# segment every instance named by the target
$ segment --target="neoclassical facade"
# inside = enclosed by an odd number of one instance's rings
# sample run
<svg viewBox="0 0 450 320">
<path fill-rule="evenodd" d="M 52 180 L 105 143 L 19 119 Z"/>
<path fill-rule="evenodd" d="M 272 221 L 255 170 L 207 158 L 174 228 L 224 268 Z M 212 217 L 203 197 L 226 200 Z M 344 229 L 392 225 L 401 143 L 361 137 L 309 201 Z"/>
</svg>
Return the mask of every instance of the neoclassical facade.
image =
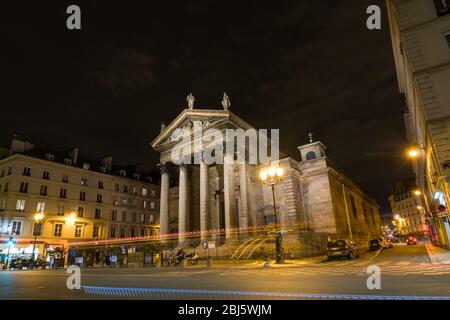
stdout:
<svg viewBox="0 0 450 320">
<path fill-rule="evenodd" d="M 224 110 L 194 109 L 192 104 L 167 126 L 163 125 L 160 133 L 150 145 L 160 153 L 161 185 L 160 210 L 160 234 L 162 238 L 178 239 L 178 246 L 195 246 L 207 241 L 215 241 L 218 246 L 228 243 L 233 239 L 251 237 L 275 220 L 272 193 L 271 188 L 262 184 L 259 178 L 260 164 L 237 163 L 236 158 L 227 160 L 222 164 L 210 164 L 206 163 L 175 165 L 172 157 L 173 149 L 183 143 L 177 136 L 190 137 L 190 143 L 195 143 L 195 128 L 214 129 L 224 133 L 226 129 L 252 129 L 252 126 L 229 110 L 229 105 L 224 104 Z M 326 154 L 326 147 L 320 142 L 312 142 L 298 147 L 301 159 L 284 158 L 278 162 L 285 172 L 283 180 L 275 186 L 275 194 L 278 223 L 282 224 L 291 238 L 298 234 L 306 232 L 323 233 L 335 238 L 351 238 L 355 240 L 364 240 L 381 235 L 381 223 L 377 203 L 339 170 L 333 164 Z M 178 175 L 179 186 L 169 187 L 169 180 Z"/>
</svg>

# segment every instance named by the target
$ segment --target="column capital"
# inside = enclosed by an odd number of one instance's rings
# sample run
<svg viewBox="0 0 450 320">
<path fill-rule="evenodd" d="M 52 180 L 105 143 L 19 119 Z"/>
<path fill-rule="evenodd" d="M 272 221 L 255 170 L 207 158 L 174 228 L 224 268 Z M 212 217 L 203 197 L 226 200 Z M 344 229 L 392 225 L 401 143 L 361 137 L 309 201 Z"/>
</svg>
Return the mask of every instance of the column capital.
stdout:
<svg viewBox="0 0 450 320">
<path fill-rule="evenodd" d="M 162 174 L 166 174 L 170 173 L 168 171 L 168 164 L 166 163 L 160 163 L 158 164 L 157 165 L 157 166 L 159 169 L 161 173 Z"/>
</svg>

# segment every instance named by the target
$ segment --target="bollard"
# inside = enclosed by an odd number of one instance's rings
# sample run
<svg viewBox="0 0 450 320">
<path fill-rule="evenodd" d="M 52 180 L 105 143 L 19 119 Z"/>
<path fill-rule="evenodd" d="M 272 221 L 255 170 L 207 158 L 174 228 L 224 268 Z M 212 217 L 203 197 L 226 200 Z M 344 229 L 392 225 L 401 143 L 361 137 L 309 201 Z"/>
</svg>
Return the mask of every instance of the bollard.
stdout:
<svg viewBox="0 0 450 320">
<path fill-rule="evenodd" d="M 263 267 L 266 268 L 270 267 L 270 264 L 268 256 L 266 256 L 264 260 L 264 262 Z"/>
<path fill-rule="evenodd" d="M 207 262 L 207 268 L 208 268 L 212 267 L 212 261 L 211 257 L 208 257 Z"/>
</svg>

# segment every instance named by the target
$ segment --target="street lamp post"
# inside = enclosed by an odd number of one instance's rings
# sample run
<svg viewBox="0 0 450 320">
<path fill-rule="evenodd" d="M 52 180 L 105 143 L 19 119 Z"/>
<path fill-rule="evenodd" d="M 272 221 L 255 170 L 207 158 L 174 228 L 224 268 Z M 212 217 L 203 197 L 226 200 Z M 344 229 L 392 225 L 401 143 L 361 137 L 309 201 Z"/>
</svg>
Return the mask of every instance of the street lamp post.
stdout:
<svg viewBox="0 0 450 320">
<path fill-rule="evenodd" d="M 32 254 L 32 260 L 36 260 L 35 257 L 35 250 L 37 238 L 36 226 L 41 223 L 39 222 L 44 218 L 44 214 L 43 212 L 39 212 L 34 215 L 35 224 L 34 227 L 34 238 Z"/>
<path fill-rule="evenodd" d="M 278 226 L 278 219 L 276 207 L 275 190 L 275 185 L 282 180 L 284 174 L 284 170 L 279 165 L 275 166 L 271 164 L 266 168 L 262 168 L 260 172 L 260 178 L 262 182 L 266 185 L 270 186 L 272 190 L 272 194 L 274 211 L 275 221 L 275 229 L 276 235 L 275 239 L 276 253 L 276 263 L 279 264 L 283 262 L 282 249 L 282 239 L 280 229 Z"/>
</svg>

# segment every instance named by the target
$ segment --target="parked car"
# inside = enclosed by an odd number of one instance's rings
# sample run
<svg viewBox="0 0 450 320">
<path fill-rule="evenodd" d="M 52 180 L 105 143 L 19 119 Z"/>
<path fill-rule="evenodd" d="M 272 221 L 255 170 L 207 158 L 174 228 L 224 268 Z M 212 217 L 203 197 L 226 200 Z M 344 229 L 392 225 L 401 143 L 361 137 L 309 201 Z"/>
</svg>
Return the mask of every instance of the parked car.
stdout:
<svg viewBox="0 0 450 320">
<path fill-rule="evenodd" d="M 373 239 L 369 241 L 369 251 L 374 251 L 378 250 L 382 248 L 382 242 L 377 238 L 378 239 Z"/>
<path fill-rule="evenodd" d="M 29 266 L 29 269 L 44 269 L 48 266 L 48 262 L 42 259 L 36 259 L 36 260 L 31 262 Z"/>
<path fill-rule="evenodd" d="M 407 245 L 417 245 L 417 239 L 411 236 L 409 237 L 408 237 L 406 241 Z"/>
<path fill-rule="evenodd" d="M 352 259 L 355 257 L 359 258 L 359 250 L 355 244 L 356 243 L 350 242 L 352 241 L 345 240 L 339 239 L 341 240 L 330 241 L 328 242 L 327 249 L 327 256 L 329 260 L 336 258 L 343 258 Z"/>
<path fill-rule="evenodd" d="M 29 269 L 32 263 L 31 259 L 21 258 L 13 258 L 15 259 L 11 259 L 9 265 L 9 269 L 20 270 L 25 269 L 23 268 Z"/>
</svg>

